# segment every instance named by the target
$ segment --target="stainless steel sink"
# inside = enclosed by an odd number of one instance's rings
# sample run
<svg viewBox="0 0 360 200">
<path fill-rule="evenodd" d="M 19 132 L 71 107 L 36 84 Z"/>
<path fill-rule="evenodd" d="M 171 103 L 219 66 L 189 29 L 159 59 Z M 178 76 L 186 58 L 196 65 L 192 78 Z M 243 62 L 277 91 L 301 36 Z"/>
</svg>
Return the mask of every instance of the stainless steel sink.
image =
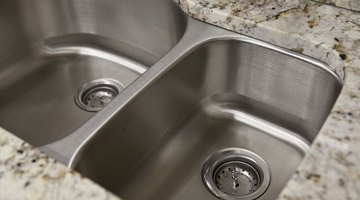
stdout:
<svg viewBox="0 0 360 200">
<path fill-rule="evenodd" d="M 115 0 L 94 1 L 18 0 L 0 2 L 0 19 L 8 30 L 0 32 L 2 45 L 0 49 L 0 96 L 0 125 L 11 131 L 65 164 L 97 182 L 126 200 L 159 200 L 260 199 L 267 200 L 275 198 L 295 171 L 326 119 L 342 87 L 342 80 L 326 65 L 306 56 L 200 22 L 184 15 L 172 0 L 145 1 Z"/>
<path fill-rule="evenodd" d="M 116 80 L 120 84 L 119 93 L 171 49 L 180 39 L 185 31 L 186 17 L 172 1 L 122 0 L 85 1 L 69 0 L 10 0 L 0 2 L 0 19 L 2 27 L 0 34 L 0 98 L 0 125 L 32 144 L 37 146 L 53 142 L 71 133 L 94 115 L 96 109 L 83 110 L 74 103 L 78 91 L 84 84 L 88 84 L 95 80 L 104 78 Z"/>
<path fill-rule="evenodd" d="M 342 80 L 325 65 L 311 58 L 247 37 L 202 23 L 189 18 L 186 31 L 180 42 L 127 88 L 107 106 L 74 133 L 58 141 L 42 147 L 43 150 L 114 192 L 126 200 L 195 199 L 262 199 L 267 200 L 275 198 L 295 171 L 327 117 L 342 87 Z"/>
</svg>

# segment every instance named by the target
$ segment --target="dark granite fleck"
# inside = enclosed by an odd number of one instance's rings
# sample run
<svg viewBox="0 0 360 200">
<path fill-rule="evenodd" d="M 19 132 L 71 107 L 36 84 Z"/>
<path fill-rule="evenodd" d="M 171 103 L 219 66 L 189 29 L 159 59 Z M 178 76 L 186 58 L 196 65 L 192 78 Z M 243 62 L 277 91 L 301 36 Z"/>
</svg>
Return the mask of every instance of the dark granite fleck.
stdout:
<svg viewBox="0 0 360 200">
<path fill-rule="evenodd" d="M 24 185 L 24 187 L 26 187 L 30 185 L 30 182 L 28 181 L 26 181 Z"/>
<path fill-rule="evenodd" d="M 346 60 L 347 56 L 347 55 L 342 53 L 342 54 L 339 55 L 342 60 Z"/>
<path fill-rule="evenodd" d="M 316 174 L 311 173 L 307 175 L 306 178 L 306 179 L 311 180 L 315 181 L 313 182 L 317 182 L 321 179 L 321 175 L 317 174 Z"/>
</svg>

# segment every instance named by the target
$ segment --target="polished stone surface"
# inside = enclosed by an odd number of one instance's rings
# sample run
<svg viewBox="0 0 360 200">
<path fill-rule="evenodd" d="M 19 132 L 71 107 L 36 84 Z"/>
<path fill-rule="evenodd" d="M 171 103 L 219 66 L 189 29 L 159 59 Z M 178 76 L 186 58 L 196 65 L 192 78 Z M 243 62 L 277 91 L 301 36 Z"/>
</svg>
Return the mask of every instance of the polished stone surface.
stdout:
<svg viewBox="0 0 360 200">
<path fill-rule="evenodd" d="M 315 1 L 330 4 L 328 5 L 333 5 L 335 6 L 344 8 L 356 11 L 360 11 L 360 1 L 358 0 L 313 0 Z"/>
<path fill-rule="evenodd" d="M 40 152 L 0 127 L 0 200 L 70 200 L 74 199 L 79 200 L 119 200 L 119 198 L 105 190 L 89 180 L 82 177 L 78 173 L 71 171 L 64 166 L 58 163 L 53 159 Z"/>
</svg>

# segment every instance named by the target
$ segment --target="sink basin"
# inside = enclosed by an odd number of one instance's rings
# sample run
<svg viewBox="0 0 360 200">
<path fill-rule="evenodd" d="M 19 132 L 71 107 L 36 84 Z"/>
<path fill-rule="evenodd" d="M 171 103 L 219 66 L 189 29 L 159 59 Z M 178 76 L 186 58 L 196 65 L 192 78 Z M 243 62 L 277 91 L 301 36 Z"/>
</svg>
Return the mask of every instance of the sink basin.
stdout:
<svg viewBox="0 0 360 200">
<path fill-rule="evenodd" d="M 0 20 L 3 27 L 0 36 L 0 97 L 0 125 L 35 146 L 51 143 L 70 134 L 93 116 L 95 112 L 81 109 L 75 102 L 77 92 L 83 86 L 95 80 L 106 78 L 114 80 L 121 86 L 115 93 L 119 93 L 142 74 L 172 48 L 181 39 L 186 27 L 186 17 L 173 1 L 159 0 L 150 1 L 144 0 L 108 0 L 96 1 L 86 0 L 82 1 L 68 0 L 61 1 L 53 0 L 14 0 L 0 2 Z"/>
<path fill-rule="evenodd" d="M 244 36 L 209 25 L 186 16 L 173 0 L 105 0 L 101 1 L 49 0 L 11 0 L 0 3 L 0 20 L 4 30 L 0 32 L 0 100 L 0 125 L 65 164 L 97 182 L 126 200 L 163 200 L 260 199 L 264 200 L 275 199 L 295 171 L 326 120 L 342 87 L 342 80 L 324 64 L 305 56 Z"/>
<path fill-rule="evenodd" d="M 73 165 L 75 169 L 127 200 L 146 200 L 191 199 L 204 200 L 215 199 L 219 197 L 207 181 L 207 177 L 214 178 L 210 184 L 216 183 L 215 190 L 225 193 L 231 200 L 242 194 L 250 198 L 250 192 L 261 190 L 260 200 L 276 199 L 278 194 L 295 171 L 326 119 L 342 87 L 340 79 L 324 65 L 310 58 L 252 39 L 235 34 L 231 37 L 213 38 L 195 44 L 170 64 L 145 87 L 119 109 L 96 133 L 82 149 Z M 244 183 L 252 189 L 247 194 L 237 190 L 238 182 L 232 186 L 226 185 L 227 176 L 216 176 L 220 168 L 232 164 L 225 173 L 233 174 L 240 169 L 246 172 L 232 179 L 255 177 L 247 183 L 240 182 L 240 189 Z M 212 175 L 206 166 L 211 164 L 215 158 L 224 158 L 223 162 L 217 161 Z M 249 152 L 245 154 L 223 156 L 223 152 Z M 263 169 L 252 166 L 257 159 L 262 163 Z M 249 155 L 248 163 L 242 159 Z"/>
</svg>

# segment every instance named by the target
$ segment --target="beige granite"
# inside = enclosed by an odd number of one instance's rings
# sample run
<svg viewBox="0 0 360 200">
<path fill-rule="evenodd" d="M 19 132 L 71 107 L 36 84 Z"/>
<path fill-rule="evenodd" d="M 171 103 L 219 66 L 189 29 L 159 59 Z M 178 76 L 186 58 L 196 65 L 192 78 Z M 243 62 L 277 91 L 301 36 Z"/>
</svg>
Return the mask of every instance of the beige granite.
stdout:
<svg viewBox="0 0 360 200">
<path fill-rule="evenodd" d="M 325 3 L 339 7 L 340 7 L 356 11 L 360 11 L 360 1 L 358 0 L 313 0 L 315 1 L 322 2 L 320 3 Z"/>
<path fill-rule="evenodd" d="M 0 200 L 86 200 L 119 200 L 119 198 L 75 172 L 71 171 L 64 166 L 58 163 L 53 159 L 48 157 L 13 135 L 1 128 L 0 129 Z"/>
<path fill-rule="evenodd" d="M 360 13 L 354 12 L 336 7 L 309 1 L 293 0 L 275 0 L 271 1 L 263 0 L 179 0 L 179 4 L 185 12 L 198 19 L 236 32 L 305 54 L 320 60 L 330 65 L 332 70 L 336 72 L 344 81 L 344 87 L 329 117 L 315 141 L 310 151 L 297 171 L 278 198 L 282 200 L 299 200 L 312 199 L 337 200 L 341 199 L 354 200 L 360 199 Z"/>
</svg>

